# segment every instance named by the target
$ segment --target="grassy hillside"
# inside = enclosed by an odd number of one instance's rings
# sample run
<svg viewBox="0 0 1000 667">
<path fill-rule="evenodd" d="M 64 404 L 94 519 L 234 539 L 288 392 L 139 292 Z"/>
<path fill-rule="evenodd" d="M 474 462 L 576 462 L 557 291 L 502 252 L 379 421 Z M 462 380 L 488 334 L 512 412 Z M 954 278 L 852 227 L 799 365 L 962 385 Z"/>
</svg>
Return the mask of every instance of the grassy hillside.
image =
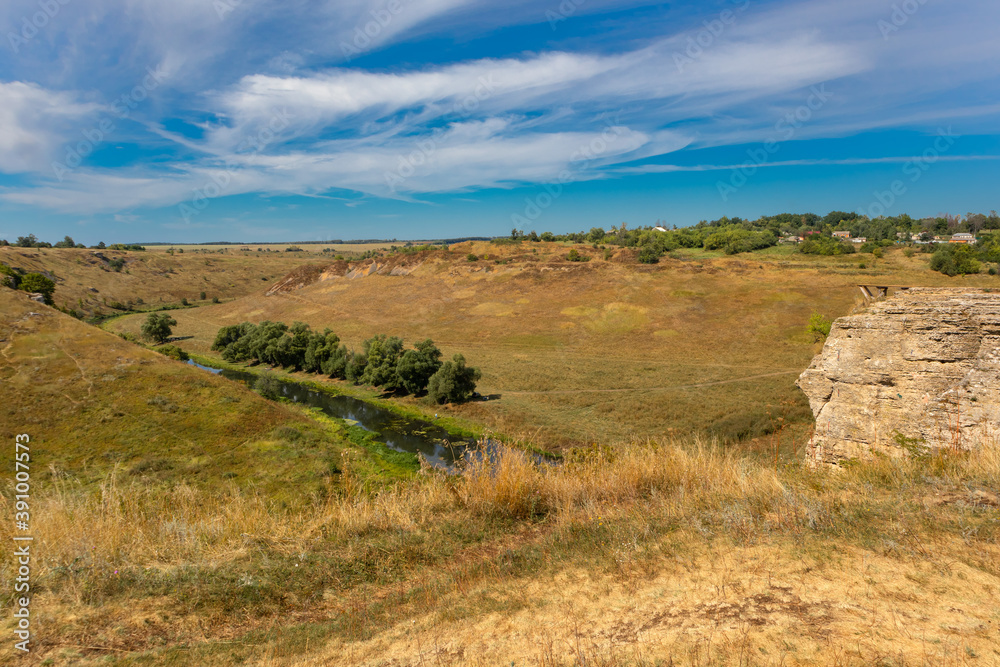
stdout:
<svg viewBox="0 0 1000 667">
<path fill-rule="evenodd" d="M 10 441 L 15 433 L 31 434 L 38 475 L 70 475 L 85 486 L 115 469 L 126 478 L 168 484 L 179 482 L 212 488 L 233 483 L 291 496 L 288 485 L 297 485 L 296 493 L 311 492 L 324 486 L 344 447 L 334 431 L 322 428 L 297 410 L 267 401 L 242 386 L 128 342 L 27 299 L 24 295 L 0 288 L 2 356 L 0 360 L 0 412 L 3 416 L 0 435 Z M 294 439 L 294 456 L 282 450 Z"/>
<path fill-rule="evenodd" d="M 442 251 L 388 258 L 350 265 L 358 277 L 348 278 L 313 271 L 311 285 L 270 296 L 254 294 L 230 303 L 175 313 L 183 347 L 206 355 L 219 327 L 245 320 L 305 321 L 318 330 L 329 326 L 353 347 L 378 332 L 401 336 L 408 341 L 432 337 L 448 355 L 459 351 L 484 371 L 480 391 L 500 398 L 457 408 L 460 415 L 553 447 L 592 442 L 611 442 L 699 430 L 727 438 L 760 436 L 790 422 L 796 426 L 785 433 L 786 446 L 802 443 L 812 420 L 807 403 L 793 382 L 820 348 L 806 329 L 810 316 L 817 312 L 832 318 L 849 313 L 861 299 L 856 283 L 924 284 L 993 283 L 996 277 L 950 278 L 928 271 L 926 255 L 907 258 L 896 250 L 877 262 L 869 255 L 826 258 L 797 255 L 789 247 L 733 257 L 701 251 L 677 252 L 653 266 L 637 264 L 627 249 L 605 259 L 605 251 L 579 246 L 590 262 L 567 262 L 568 246 L 545 243 L 502 245 L 467 243 Z M 114 329 L 137 332 L 142 318 L 132 316 L 112 323 Z"/>
<path fill-rule="evenodd" d="M 58 306 L 79 311 L 86 315 L 115 312 L 112 303 L 131 304 L 140 309 L 180 303 L 182 299 L 208 304 L 213 297 L 225 300 L 265 291 L 273 281 L 300 265 L 325 261 L 320 253 L 240 253 L 235 249 L 180 253 L 69 249 L 35 249 L 0 247 L 0 263 L 29 272 L 43 272 L 56 282 L 54 301 Z M 114 271 L 111 261 L 123 259 L 125 264 L 120 271 Z M 205 292 L 206 300 L 200 301 L 200 292 Z"/>
<path fill-rule="evenodd" d="M 36 557 L 31 574 L 41 655 L 50 655 L 62 645 L 102 643 L 94 637 L 114 631 L 139 608 L 160 610 L 164 617 L 174 616 L 168 632 L 184 634 L 185 624 L 198 622 L 200 608 L 235 593 L 223 565 L 248 552 L 248 545 L 228 552 L 233 542 L 244 543 L 270 522 L 281 521 L 290 511 L 350 492 L 355 479 L 376 488 L 411 472 L 349 443 L 345 427 L 292 406 L 269 402 L 243 386 L 136 345 L 28 299 L 24 294 L 0 287 L 0 438 L 11 444 L 20 432 L 31 435 L 31 513 Z M 5 582 L 5 605 L 10 602 L 15 566 L 12 520 L 0 526 L 0 581 Z M 0 503 L 13 518 L 14 480 L 6 474 L 0 492 Z M 12 658 L 10 642 L 0 647 L 0 662 Z M 218 575 L 215 589 L 204 581 Z"/>
</svg>

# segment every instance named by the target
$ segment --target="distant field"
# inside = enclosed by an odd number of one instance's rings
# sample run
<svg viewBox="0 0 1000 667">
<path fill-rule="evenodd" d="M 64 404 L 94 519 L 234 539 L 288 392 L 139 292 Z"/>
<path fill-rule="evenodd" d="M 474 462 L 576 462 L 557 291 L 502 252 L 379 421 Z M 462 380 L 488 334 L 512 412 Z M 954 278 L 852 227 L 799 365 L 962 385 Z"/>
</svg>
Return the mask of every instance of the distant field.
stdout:
<svg viewBox="0 0 1000 667">
<path fill-rule="evenodd" d="M 355 349 L 368 337 L 380 333 L 402 336 L 408 343 L 431 336 L 449 356 L 458 351 L 484 370 L 480 390 L 499 399 L 454 408 L 460 415 L 552 447 L 592 442 L 610 442 L 698 430 L 728 438 L 761 436 L 787 422 L 795 426 L 784 434 L 788 445 L 801 445 L 813 420 L 804 397 L 793 383 L 821 346 L 805 330 L 813 312 L 834 318 L 848 313 L 862 300 L 855 283 L 929 284 L 1000 284 L 988 276 L 952 279 L 929 271 L 925 254 L 909 258 L 894 250 L 873 266 L 871 255 L 824 258 L 797 255 L 791 247 L 732 257 L 701 251 L 678 251 L 655 266 L 636 265 L 623 250 L 605 262 L 603 251 L 580 245 L 579 250 L 594 259 L 584 263 L 564 261 L 565 247 L 553 244 L 498 245 L 469 242 L 445 251 L 406 258 L 413 271 L 407 275 L 374 275 L 353 279 L 335 278 L 266 298 L 261 291 L 233 302 L 174 313 L 182 346 L 207 355 L 218 327 L 246 320 L 304 321 L 318 329 L 330 327 Z M 142 316 L 129 316 L 111 323 L 113 329 L 137 332 Z M 473 263 L 465 259 L 469 252 L 481 257 Z"/>
</svg>

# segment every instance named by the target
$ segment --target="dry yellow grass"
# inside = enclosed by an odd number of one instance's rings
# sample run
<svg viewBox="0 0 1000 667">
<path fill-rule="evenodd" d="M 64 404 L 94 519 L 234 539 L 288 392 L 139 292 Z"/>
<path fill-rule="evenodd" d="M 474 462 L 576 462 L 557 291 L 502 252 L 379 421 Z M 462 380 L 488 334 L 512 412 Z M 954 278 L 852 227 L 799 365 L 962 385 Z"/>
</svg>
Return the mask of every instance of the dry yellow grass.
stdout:
<svg viewBox="0 0 1000 667">
<path fill-rule="evenodd" d="M 911 563 L 846 547 L 824 559 L 800 554 L 791 546 L 730 546 L 674 543 L 675 552 L 645 561 L 643 572 L 629 576 L 607 569 L 569 568 L 542 578 L 520 578 L 473 587 L 442 598 L 435 611 L 400 624 L 375 637 L 357 644 L 335 640 L 309 657 L 284 659 L 265 657 L 256 664 L 286 667 L 312 665 L 475 665 L 479 666 L 662 665 L 992 665 L 1000 662 L 996 629 L 997 578 L 962 564 L 949 564 L 944 553 L 938 562 Z M 513 613 L 469 610 L 500 601 L 517 609 Z"/>
<path fill-rule="evenodd" d="M 518 450 L 500 449 L 455 477 L 431 472 L 373 495 L 347 483 L 347 495 L 322 498 L 289 510 L 246 490 L 199 490 L 181 484 L 167 493 L 120 482 L 113 473 L 90 495 L 62 482 L 40 491 L 36 501 L 36 543 L 42 555 L 34 604 L 43 627 L 61 627 L 58 636 L 43 632 L 36 657 L 78 665 L 148 650 L 141 663 L 306 665 L 713 664 L 796 665 L 935 664 L 994 664 L 999 660 L 1000 522 L 1000 463 L 996 451 L 941 455 L 926 462 L 874 459 L 837 474 L 768 464 L 705 443 L 651 442 L 577 453 L 565 466 L 535 466 Z M 11 537 L 5 523 L 0 540 Z"/>
<path fill-rule="evenodd" d="M 275 646 L 257 663 L 270 666 L 333 665 L 835 665 L 910 664 L 959 665 L 1000 663 L 1000 609 L 994 604 L 1000 588 L 998 523 L 994 508 L 940 499 L 949 484 L 1000 484 L 1000 458 L 994 449 L 952 459 L 946 454 L 932 463 L 870 461 L 831 479 L 821 472 L 773 470 L 713 447 L 653 443 L 619 449 L 615 457 L 589 456 L 561 468 L 535 468 L 518 451 L 500 451 L 491 468 L 473 466 L 454 484 L 462 507 L 475 513 L 521 515 L 534 503 L 550 504 L 553 536 L 597 553 L 582 565 L 572 556 L 527 577 L 503 571 L 504 557 L 494 574 L 475 580 L 452 568 L 450 586 L 425 584 L 428 610 L 411 614 L 360 642 L 338 637 L 304 657 L 278 658 L 284 647 Z M 926 516 L 894 516 L 853 524 L 851 511 L 912 510 L 924 504 Z M 931 471 L 939 475 L 936 490 L 917 481 Z M 870 489 L 876 478 L 891 486 L 889 494 Z M 969 522 L 961 532 L 941 528 L 955 521 Z M 516 562 L 519 544 L 514 540 L 506 558 Z M 865 544 L 864 533 L 875 537 L 875 548 Z M 970 509 L 983 523 L 968 520 Z"/>
</svg>

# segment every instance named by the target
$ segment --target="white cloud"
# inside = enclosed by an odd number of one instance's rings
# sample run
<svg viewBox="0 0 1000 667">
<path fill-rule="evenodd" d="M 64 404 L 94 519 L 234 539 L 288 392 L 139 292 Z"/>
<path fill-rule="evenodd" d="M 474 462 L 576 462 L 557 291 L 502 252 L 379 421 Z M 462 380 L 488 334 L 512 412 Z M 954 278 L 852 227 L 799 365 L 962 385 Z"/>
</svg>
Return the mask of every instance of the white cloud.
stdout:
<svg viewBox="0 0 1000 667">
<path fill-rule="evenodd" d="M 15 81 L 7 83 L 0 82 L 0 170 L 9 173 L 42 171 L 48 169 L 57 150 L 67 139 L 80 119 L 92 115 L 100 109 L 99 105 L 78 102 L 72 94 L 49 91 L 30 83 Z"/>
</svg>

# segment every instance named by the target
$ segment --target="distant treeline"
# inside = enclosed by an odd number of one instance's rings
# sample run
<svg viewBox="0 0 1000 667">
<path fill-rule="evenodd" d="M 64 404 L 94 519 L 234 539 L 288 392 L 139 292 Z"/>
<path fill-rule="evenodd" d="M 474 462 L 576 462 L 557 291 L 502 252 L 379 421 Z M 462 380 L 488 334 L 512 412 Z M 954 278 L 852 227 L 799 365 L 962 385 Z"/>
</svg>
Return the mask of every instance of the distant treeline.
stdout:
<svg viewBox="0 0 1000 667">
<path fill-rule="evenodd" d="M 457 354 L 449 361 L 441 362 L 442 354 L 430 339 L 419 342 L 408 350 L 401 338 L 379 335 L 364 341 L 362 352 L 350 351 L 330 329 L 314 333 L 307 324 L 295 322 L 290 326 L 280 322 L 263 321 L 258 326 L 248 322 L 220 328 L 212 347 L 228 362 L 253 362 L 294 369 L 381 388 L 386 391 L 405 394 L 426 394 L 434 401 L 439 403 L 467 401 L 472 396 L 481 374 L 478 368 L 467 366 L 463 355 Z"/>
<path fill-rule="evenodd" d="M 550 232 L 539 233 L 513 229 L 509 241 L 557 241 L 638 248 L 640 262 L 655 263 L 666 253 L 681 248 L 702 248 L 736 254 L 773 246 L 782 238 L 819 235 L 830 238 L 834 231 L 849 231 L 852 238 L 863 237 L 872 245 L 861 249 L 866 250 L 901 241 L 910 242 L 910 235 L 922 235 L 926 240 L 938 235 L 966 232 L 975 233 L 1000 229 L 1000 216 L 993 210 L 990 214 L 970 213 L 965 216 L 950 216 L 916 219 L 905 214 L 894 217 L 871 218 L 854 212 L 833 211 L 824 216 L 811 213 L 801 214 L 788 213 L 761 217 L 755 220 L 724 217 L 711 221 L 702 221 L 694 226 L 668 229 L 662 224 L 629 230 L 625 224 L 608 230 L 598 227 L 576 233 L 557 235 Z M 821 254 L 835 254 L 854 252 L 854 247 L 845 243 L 813 240 L 800 246 L 800 251 Z"/>
<path fill-rule="evenodd" d="M 85 249 L 89 247 L 81 243 L 76 243 L 69 235 L 65 236 L 63 241 L 60 241 L 54 244 L 48 242 L 40 241 L 33 233 L 26 236 L 17 237 L 16 241 L 12 244 L 5 239 L 0 239 L 0 247 L 5 246 L 10 246 L 26 248 L 72 248 Z M 108 246 L 103 241 L 89 248 L 96 249 L 144 251 L 145 247 L 135 244 L 113 244 Z"/>
</svg>

